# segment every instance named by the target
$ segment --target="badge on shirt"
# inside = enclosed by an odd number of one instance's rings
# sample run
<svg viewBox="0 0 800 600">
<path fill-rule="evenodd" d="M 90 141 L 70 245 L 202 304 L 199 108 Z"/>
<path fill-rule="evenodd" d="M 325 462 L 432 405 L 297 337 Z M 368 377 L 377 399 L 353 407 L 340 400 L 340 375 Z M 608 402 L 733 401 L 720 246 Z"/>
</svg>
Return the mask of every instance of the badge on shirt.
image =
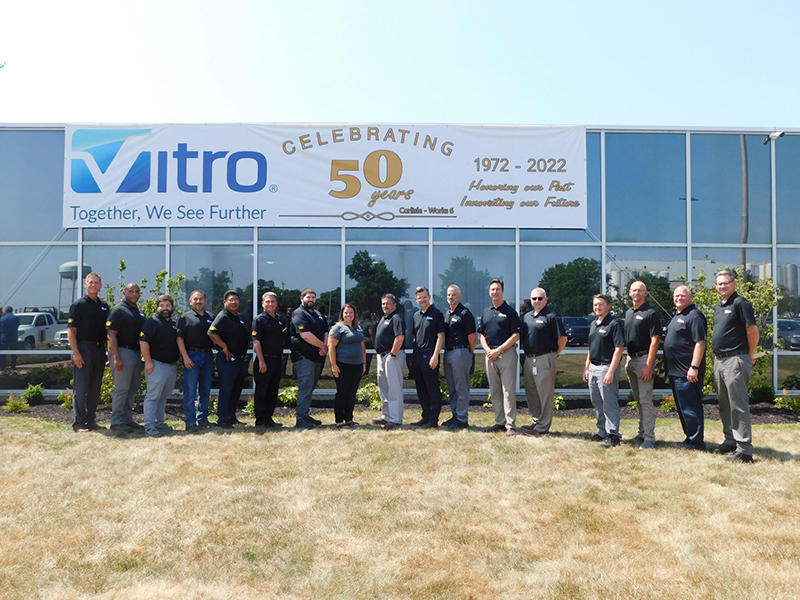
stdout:
<svg viewBox="0 0 800 600">
<path fill-rule="evenodd" d="M 730 314 L 732 311 L 729 309 L 727 309 L 723 312 L 726 314 Z"/>
<path fill-rule="evenodd" d="M 638 320 L 644 320 L 644 317 L 639 315 L 636 315 L 635 319 L 636 318 Z"/>
<path fill-rule="evenodd" d="M 685 323 L 685 320 L 681 318 L 679 318 L 678 317 L 677 322 L 681 323 Z"/>
<path fill-rule="evenodd" d="M 101 306 L 101 310 L 105 311 L 108 310 L 107 307 L 103 306 L 102 308 Z"/>
<path fill-rule="evenodd" d="M 429 316 L 425 318 L 429 321 L 432 321 L 433 319 L 433 317 Z"/>
<path fill-rule="evenodd" d="M 538 324 L 546 324 L 546 321 L 543 319 L 537 319 L 535 322 Z"/>
<path fill-rule="evenodd" d="M 604 334 L 608 331 L 604 328 L 599 328 L 598 331 L 602 334 Z"/>
</svg>

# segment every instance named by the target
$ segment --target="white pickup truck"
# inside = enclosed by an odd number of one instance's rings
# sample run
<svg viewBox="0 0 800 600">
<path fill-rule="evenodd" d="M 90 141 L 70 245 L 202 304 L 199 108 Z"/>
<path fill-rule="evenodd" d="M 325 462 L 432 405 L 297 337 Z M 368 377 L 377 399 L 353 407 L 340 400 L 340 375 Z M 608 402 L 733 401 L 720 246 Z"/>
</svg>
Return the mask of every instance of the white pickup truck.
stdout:
<svg viewBox="0 0 800 600">
<path fill-rule="evenodd" d="M 20 320 L 20 324 L 18 330 L 18 341 L 21 349 L 31 350 L 37 348 L 53 345 L 56 332 L 64 327 L 64 323 L 59 323 L 50 313 L 34 312 L 29 313 L 16 313 Z"/>
</svg>

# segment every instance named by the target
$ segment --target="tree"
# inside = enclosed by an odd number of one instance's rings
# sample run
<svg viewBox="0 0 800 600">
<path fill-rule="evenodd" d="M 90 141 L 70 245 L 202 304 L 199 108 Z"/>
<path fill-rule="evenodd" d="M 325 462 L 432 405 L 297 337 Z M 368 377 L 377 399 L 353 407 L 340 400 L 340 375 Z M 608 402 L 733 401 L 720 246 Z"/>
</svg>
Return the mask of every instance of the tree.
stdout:
<svg viewBox="0 0 800 600">
<path fill-rule="evenodd" d="M 658 311 L 662 325 L 667 325 L 671 319 L 673 313 L 672 290 L 668 278 L 645 272 L 632 272 L 630 281 L 625 284 L 624 290 L 613 284 L 608 284 L 609 292 L 614 299 L 612 306 L 613 313 L 620 318 L 624 318 L 625 313 L 633 304 L 628 292 L 631 283 L 635 281 L 641 281 L 645 283 L 648 293 L 646 300 Z"/>
<path fill-rule="evenodd" d="M 560 263 L 546 269 L 542 275 L 539 284 L 546 291 L 549 298 L 549 305 L 562 315 L 567 316 L 583 316 L 592 312 L 592 296 L 601 291 L 601 265 L 598 260 L 582 257 L 565 264 Z"/>
<path fill-rule="evenodd" d="M 356 306 L 360 312 L 369 311 L 377 311 L 380 306 L 381 296 L 386 293 L 393 293 L 398 299 L 404 296 L 409 285 L 405 278 L 397 278 L 387 267 L 384 260 L 373 260 L 368 251 L 362 250 L 355 253 L 351 262 L 346 268 L 346 274 L 358 283 L 347 293 L 348 301 Z"/>
<path fill-rule="evenodd" d="M 473 258 L 466 256 L 452 258 L 449 266 L 439 277 L 441 281 L 440 296 L 443 304 L 445 300 L 447 287 L 453 284 L 458 285 L 464 297 L 470 299 L 474 302 L 478 299 L 486 296 L 488 287 L 492 277 L 488 270 L 478 270 L 474 265 Z"/>
<path fill-rule="evenodd" d="M 781 288 L 782 297 L 778 302 L 778 307 L 779 315 L 791 318 L 796 318 L 800 317 L 800 296 L 791 294 L 786 288 L 782 287 Z"/>
<path fill-rule="evenodd" d="M 187 297 L 195 290 L 202 290 L 205 292 L 208 302 L 206 309 L 213 314 L 219 312 L 223 307 L 224 293 L 230 289 L 232 284 L 230 272 L 226 271 L 216 272 L 218 271 L 205 267 L 201 267 L 198 276 L 185 280 L 184 287 Z"/>
</svg>

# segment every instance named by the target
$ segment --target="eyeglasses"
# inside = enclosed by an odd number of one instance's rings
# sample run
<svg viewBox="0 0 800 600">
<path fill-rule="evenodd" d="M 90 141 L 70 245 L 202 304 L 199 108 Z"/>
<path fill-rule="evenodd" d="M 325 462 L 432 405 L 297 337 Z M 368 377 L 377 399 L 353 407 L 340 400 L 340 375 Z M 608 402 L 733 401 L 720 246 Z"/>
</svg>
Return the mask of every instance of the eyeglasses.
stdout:
<svg viewBox="0 0 800 600">
<path fill-rule="evenodd" d="M 716 282 L 716 285 L 719 286 L 723 286 L 730 285 L 732 282 L 732 280 L 727 280 L 729 281 Z"/>
<path fill-rule="evenodd" d="M 542 301 L 546 299 L 543 297 L 531 297 L 531 300 L 534 301 Z"/>
</svg>

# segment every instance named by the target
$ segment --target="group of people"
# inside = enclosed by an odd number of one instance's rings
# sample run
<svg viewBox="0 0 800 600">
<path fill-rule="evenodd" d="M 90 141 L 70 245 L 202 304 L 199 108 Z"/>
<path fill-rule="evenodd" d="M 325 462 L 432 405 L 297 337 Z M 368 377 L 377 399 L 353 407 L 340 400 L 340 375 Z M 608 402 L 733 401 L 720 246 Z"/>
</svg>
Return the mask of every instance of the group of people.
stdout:
<svg viewBox="0 0 800 600">
<path fill-rule="evenodd" d="M 170 429 L 164 419 L 166 400 L 175 386 L 178 359 L 184 359 L 184 421 L 189 432 L 209 426 L 209 398 L 215 361 L 219 377 L 217 426 L 228 430 L 240 422 L 235 417 L 246 373 L 248 348 L 253 341 L 256 427 L 281 427 L 272 417 L 277 404 L 285 347 L 290 349 L 298 386 L 295 427 L 309 430 L 322 424 L 310 414 L 311 400 L 327 356 L 336 382 L 335 423 L 343 429 L 358 425 L 352 418 L 358 386 L 368 367 L 367 339 L 354 306 L 345 303 L 332 327 L 316 308 L 316 292 L 308 287 L 301 292 L 300 305 L 289 317 L 278 311 L 278 295 L 269 291 L 262 295 L 262 311 L 249 329 L 239 313 L 240 295 L 232 289 L 224 294 L 224 308 L 215 316 L 205 311 L 206 297 L 201 289 L 190 293 L 190 311 L 173 321 L 174 299 L 167 295 L 158 296 L 158 312 L 148 320 L 138 307 L 140 288 L 133 282 L 124 287 L 122 301 L 111 310 L 99 296 L 101 277 L 93 272 L 85 278 L 86 295 L 72 305 L 68 322 L 68 336 L 75 366 L 74 393 L 75 431 L 96 430 L 95 415 L 107 348 L 114 381 L 111 429 L 132 432 L 138 427 L 131 412 L 143 369 L 148 383 L 144 404 L 144 430 L 153 437 Z M 447 308 L 444 313 L 431 303 L 431 294 L 425 285 L 414 289 L 419 310 L 414 313 L 410 332 L 398 308 L 398 299 L 390 292 L 381 297 L 382 316 L 373 333 L 382 416 L 372 422 L 392 430 L 403 425 L 403 370 L 407 335 L 412 338 L 409 367 L 422 411 L 421 419 L 411 425 L 426 428 L 439 427 L 442 398 L 438 375 L 443 362 L 452 416 L 442 424 L 455 431 L 469 426 L 470 372 L 477 343 L 482 346 L 495 420 L 490 430 L 517 435 L 516 372 L 519 341 L 523 352 L 524 387 L 532 422 L 521 427 L 522 435 L 547 436 L 552 425 L 557 361 L 568 341 L 562 320 L 549 305 L 545 289 L 535 287 L 530 294 L 531 309 L 521 317 L 504 299 L 504 282 L 493 278 L 488 289 L 492 304 L 483 311 L 478 326 L 457 285 L 447 287 Z M 591 438 L 611 448 L 620 444 L 619 382 L 623 353 L 627 353 L 625 368 L 639 412 L 638 442 L 643 450 L 655 448 L 654 368 L 663 332 L 658 313 L 646 300 L 648 292 L 643 281 L 634 281 L 628 290 L 633 304 L 621 321 L 611 314 L 611 297 L 595 294 L 584 373 L 597 419 L 597 433 Z M 715 309 L 714 372 L 725 441 L 713 451 L 738 461 L 753 461 L 748 389 L 758 334 L 752 305 L 736 293 L 736 279 L 730 271 L 720 271 L 714 281 L 721 298 Z M 675 288 L 673 298 L 677 312 L 670 323 L 662 346 L 688 449 L 705 449 L 702 396 L 707 332 L 706 319 L 693 303 L 687 285 Z"/>
</svg>

